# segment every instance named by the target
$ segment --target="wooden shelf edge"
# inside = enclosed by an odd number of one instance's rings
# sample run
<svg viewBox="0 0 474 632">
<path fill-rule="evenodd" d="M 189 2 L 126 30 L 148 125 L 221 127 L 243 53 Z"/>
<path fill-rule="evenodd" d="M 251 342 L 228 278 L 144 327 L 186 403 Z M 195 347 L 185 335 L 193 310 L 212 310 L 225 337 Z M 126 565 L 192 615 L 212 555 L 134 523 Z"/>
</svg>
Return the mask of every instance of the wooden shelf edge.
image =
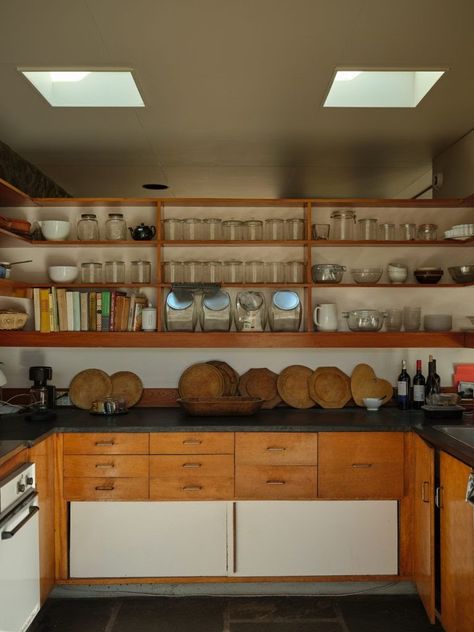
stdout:
<svg viewBox="0 0 474 632">
<path fill-rule="evenodd" d="M 0 206 L 3 207 L 30 206 L 38 206 L 38 203 L 25 193 L 10 183 L 0 178 Z"/>
<path fill-rule="evenodd" d="M 462 348 L 466 346 L 474 346 L 474 334 L 459 332 L 434 333 L 430 332 L 298 332 L 291 333 L 275 332 L 256 333 L 240 332 L 213 333 L 163 332 L 71 332 L 49 333 L 14 331 L 2 331 L 0 335 L 0 347 L 57 347 L 174 348 L 419 348 Z M 471 344 L 465 345 L 466 338 Z"/>
</svg>

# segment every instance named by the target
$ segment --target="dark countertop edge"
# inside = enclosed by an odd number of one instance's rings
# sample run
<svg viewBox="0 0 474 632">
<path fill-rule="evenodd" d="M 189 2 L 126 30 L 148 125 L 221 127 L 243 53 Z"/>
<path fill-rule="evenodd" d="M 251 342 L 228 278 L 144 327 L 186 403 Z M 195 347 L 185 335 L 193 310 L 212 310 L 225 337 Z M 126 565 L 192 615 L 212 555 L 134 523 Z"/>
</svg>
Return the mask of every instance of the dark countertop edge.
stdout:
<svg viewBox="0 0 474 632">
<path fill-rule="evenodd" d="M 7 440 L 4 442 L 0 441 L 0 466 L 1 466 L 10 459 L 25 449 L 29 447 L 28 442 L 21 440 Z M 15 447 L 1 445 L 3 443 L 11 444 L 15 443 Z"/>
<path fill-rule="evenodd" d="M 417 434 L 434 447 L 443 451 L 463 462 L 470 467 L 474 467 L 474 450 L 465 444 L 430 426 L 416 426 L 412 428 Z"/>
</svg>

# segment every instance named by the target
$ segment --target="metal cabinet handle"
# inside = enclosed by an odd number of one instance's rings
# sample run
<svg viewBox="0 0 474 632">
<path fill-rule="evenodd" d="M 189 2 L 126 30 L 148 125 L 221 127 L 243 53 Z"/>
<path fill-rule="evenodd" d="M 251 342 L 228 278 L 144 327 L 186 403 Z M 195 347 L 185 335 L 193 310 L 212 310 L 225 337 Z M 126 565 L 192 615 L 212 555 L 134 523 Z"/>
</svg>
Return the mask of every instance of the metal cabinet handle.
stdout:
<svg viewBox="0 0 474 632">
<path fill-rule="evenodd" d="M 1 535 L 1 539 L 4 540 L 13 538 L 21 529 L 27 523 L 28 523 L 39 510 L 39 506 L 31 506 L 29 510 L 29 514 L 19 523 L 10 531 L 3 531 Z"/>
<path fill-rule="evenodd" d="M 107 486 L 103 485 L 105 486 L 97 486 L 96 485 L 95 490 L 100 491 L 113 491 L 114 489 L 114 485 L 110 486 Z"/>
<path fill-rule="evenodd" d="M 355 468 L 368 468 L 372 467 L 373 464 L 371 463 L 352 463 L 352 467 Z"/>
<path fill-rule="evenodd" d="M 441 509 L 443 508 L 442 499 L 442 486 L 438 486 L 435 491 L 435 504 L 437 508 Z"/>
<path fill-rule="evenodd" d="M 190 469 L 194 469 L 202 467 L 202 464 L 200 463 L 185 463 L 181 466 L 184 468 Z"/>
<path fill-rule="evenodd" d="M 197 492 L 202 490 L 202 486 L 185 486 L 181 489 L 183 489 L 183 491 Z"/>
<path fill-rule="evenodd" d="M 95 442 L 95 446 L 100 447 L 108 447 L 113 446 L 115 445 L 115 441 L 113 440 L 109 441 L 99 441 Z"/>
<path fill-rule="evenodd" d="M 430 485 L 429 481 L 424 481 L 422 482 L 421 491 L 421 496 L 422 502 L 427 503 L 431 502 L 430 501 L 429 494 Z"/>
<path fill-rule="evenodd" d="M 282 480 L 268 480 L 267 479 L 266 484 L 271 485 L 282 485 L 286 484 L 286 481 Z"/>
<path fill-rule="evenodd" d="M 286 451 L 286 447 L 270 446 L 266 448 L 267 451 L 272 452 L 281 452 Z"/>
<path fill-rule="evenodd" d="M 105 469 L 106 468 L 115 468 L 115 464 L 113 463 L 99 463 L 95 465 L 95 468 Z"/>
<path fill-rule="evenodd" d="M 182 443 L 184 445 L 198 445 L 202 444 L 202 440 L 192 439 L 185 439 L 187 440 L 183 440 Z"/>
</svg>

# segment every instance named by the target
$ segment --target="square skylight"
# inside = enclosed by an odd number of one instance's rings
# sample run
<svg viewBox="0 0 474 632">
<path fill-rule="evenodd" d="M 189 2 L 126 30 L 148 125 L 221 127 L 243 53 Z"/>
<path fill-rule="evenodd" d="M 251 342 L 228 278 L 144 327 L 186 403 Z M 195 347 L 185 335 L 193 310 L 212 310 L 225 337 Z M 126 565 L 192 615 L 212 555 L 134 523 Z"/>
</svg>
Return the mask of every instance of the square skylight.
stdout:
<svg viewBox="0 0 474 632">
<path fill-rule="evenodd" d="M 343 107 L 412 108 L 416 107 L 424 97 L 445 72 L 445 70 L 371 70 L 337 69 L 331 87 L 324 103 L 324 107 Z"/>
<path fill-rule="evenodd" d="M 25 69 L 19 68 L 20 72 L 26 77 L 47 101 L 52 107 L 144 107 L 144 103 L 136 85 L 130 70 L 67 70 L 61 69 L 53 70 Z"/>
</svg>

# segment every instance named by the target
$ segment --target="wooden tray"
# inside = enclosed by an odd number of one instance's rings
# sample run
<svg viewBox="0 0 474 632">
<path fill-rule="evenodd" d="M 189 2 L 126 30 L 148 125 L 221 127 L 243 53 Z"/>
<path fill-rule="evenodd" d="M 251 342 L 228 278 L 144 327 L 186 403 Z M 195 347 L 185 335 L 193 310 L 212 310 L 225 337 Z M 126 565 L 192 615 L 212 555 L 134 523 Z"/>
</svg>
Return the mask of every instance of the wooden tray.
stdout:
<svg viewBox="0 0 474 632">
<path fill-rule="evenodd" d="M 230 397 L 210 398 L 183 398 L 176 400 L 185 410 L 189 414 L 195 416 L 246 416 L 254 414 L 262 407 L 263 400 L 256 398 L 251 398 L 235 396 Z"/>
<path fill-rule="evenodd" d="M 208 363 L 198 363 L 186 368 L 179 379 L 178 390 L 180 398 L 218 398 L 224 396 L 225 386 L 224 378 L 220 369 Z"/>
<path fill-rule="evenodd" d="M 69 387 L 69 397 L 73 404 L 79 408 L 84 409 L 89 409 L 94 401 L 99 399 L 103 399 L 110 396 L 112 392 L 112 382 L 108 374 L 101 370 L 97 369 L 87 369 L 77 374 L 72 380 Z"/>
<path fill-rule="evenodd" d="M 277 383 L 278 375 L 267 368 L 254 368 L 249 370 L 240 377 L 238 388 L 240 395 L 247 397 L 256 397 L 263 400 L 262 409 L 272 409 L 283 401 L 278 392 Z"/>
<path fill-rule="evenodd" d="M 382 405 L 393 398 L 393 386 L 386 380 L 377 378 L 373 369 L 368 364 L 359 364 L 354 369 L 351 376 L 351 390 L 354 401 L 358 406 L 364 406 L 363 399 L 368 397 L 375 398 L 383 398 Z"/>
<path fill-rule="evenodd" d="M 223 361 L 217 360 L 212 360 L 207 362 L 220 370 L 222 374 L 224 379 L 225 389 L 224 395 L 229 396 L 233 396 L 237 394 L 237 390 L 239 381 L 239 375 L 230 365 Z"/>
<path fill-rule="evenodd" d="M 124 398 L 127 409 L 128 408 L 135 405 L 140 399 L 143 393 L 143 385 L 139 376 L 132 372 L 126 371 L 120 371 L 111 375 L 110 377 L 112 384 L 112 397 Z"/>
<path fill-rule="evenodd" d="M 300 365 L 291 365 L 283 370 L 278 377 L 277 382 L 278 393 L 284 402 L 293 407 L 304 409 L 313 407 L 315 403 L 309 394 L 308 381 L 313 372 L 310 368 Z"/>
<path fill-rule="evenodd" d="M 351 391 L 351 381 L 349 377 L 336 367 L 321 367 L 316 369 L 308 379 L 309 392 L 312 399 L 323 408 L 343 408 L 350 400 L 352 396 Z"/>
</svg>

